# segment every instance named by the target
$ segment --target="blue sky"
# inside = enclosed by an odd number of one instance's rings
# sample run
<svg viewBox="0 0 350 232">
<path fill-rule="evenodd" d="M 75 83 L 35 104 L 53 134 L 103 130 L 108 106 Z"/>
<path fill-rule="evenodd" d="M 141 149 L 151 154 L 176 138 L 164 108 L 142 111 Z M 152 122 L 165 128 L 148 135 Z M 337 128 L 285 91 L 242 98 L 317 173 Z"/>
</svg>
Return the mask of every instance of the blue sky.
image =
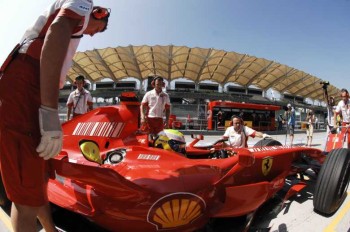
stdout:
<svg viewBox="0 0 350 232">
<path fill-rule="evenodd" d="M 103 5 L 112 9 L 108 30 L 91 38 L 85 36 L 77 50 L 81 51 L 99 48 L 134 45 L 183 45 L 191 47 L 214 48 L 246 54 L 275 61 L 298 69 L 322 79 L 328 80 L 338 88 L 350 87 L 350 80 L 348 76 L 350 72 L 350 0 L 340 0 L 334 1 L 316 0 L 95 0 L 95 5 Z M 20 39 L 25 30 L 47 6 L 48 0 L 37 0 L 33 1 L 13 0 L 9 1 L 0 0 L 0 8 L 5 9 L 0 16 L 2 24 L 0 28 L 0 63 L 4 60 L 9 51 Z"/>
</svg>

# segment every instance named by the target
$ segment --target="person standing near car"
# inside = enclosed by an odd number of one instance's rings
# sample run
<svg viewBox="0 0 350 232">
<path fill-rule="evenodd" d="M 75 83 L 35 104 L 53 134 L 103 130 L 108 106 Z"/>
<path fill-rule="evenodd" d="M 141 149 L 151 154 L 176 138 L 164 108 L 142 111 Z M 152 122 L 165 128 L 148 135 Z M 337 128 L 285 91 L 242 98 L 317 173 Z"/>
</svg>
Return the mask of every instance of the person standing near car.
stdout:
<svg viewBox="0 0 350 232">
<path fill-rule="evenodd" d="M 315 119 L 315 115 L 314 115 L 312 110 L 309 110 L 309 111 L 305 120 L 307 122 L 306 126 L 307 142 L 307 146 L 311 147 L 312 140 L 314 127 Z"/>
<path fill-rule="evenodd" d="M 340 115 L 341 119 L 342 117 L 342 121 L 341 125 L 344 126 L 349 126 L 350 124 L 350 107 L 349 94 L 348 90 L 343 88 L 342 90 L 341 88 L 341 96 L 342 100 L 339 101 L 337 105 L 335 110 L 334 123 L 333 125 L 337 126 L 336 125 L 336 121 L 337 115 Z"/>
<path fill-rule="evenodd" d="M 12 202 L 11 217 L 14 231 L 21 231 L 32 232 L 37 231 L 37 217 L 47 232 L 56 231 L 51 215 L 48 200 L 47 190 L 48 178 L 48 164 L 47 160 L 55 156 L 61 151 L 62 143 L 62 130 L 58 114 L 58 105 L 59 87 L 63 87 L 67 72 L 71 65 L 73 56 L 79 43 L 81 37 L 86 34 L 91 36 L 106 29 L 110 10 L 100 7 L 94 7 L 92 1 L 80 0 L 56 0 L 51 5 L 25 33 L 22 42 L 10 54 L 1 67 L 0 72 L 0 154 L 1 175 L 7 196 Z"/>
<path fill-rule="evenodd" d="M 148 125 L 150 134 L 156 135 L 164 129 L 168 129 L 168 124 L 170 112 L 170 99 L 168 94 L 163 91 L 163 87 L 165 87 L 164 79 L 160 76 L 154 76 L 151 84 L 154 89 L 147 92 L 144 96 L 142 100 L 140 108 L 141 126 Z M 165 111 L 165 121 L 162 120 Z"/>
<path fill-rule="evenodd" d="M 277 130 L 281 131 L 283 128 L 283 124 L 282 126 L 283 122 L 283 118 L 282 114 L 279 114 L 277 118 L 277 126 L 278 124 Z"/>
<path fill-rule="evenodd" d="M 223 126 L 223 113 L 220 107 L 219 110 L 217 114 L 217 127 L 222 126 Z"/>
<path fill-rule="evenodd" d="M 335 117 L 335 112 L 336 110 L 335 101 L 333 96 L 331 96 L 328 98 L 327 105 L 327 133 L 328 133 L 332 132 L 335 124 L 334 125 Z"/>
<path fill-rule="evenodd" d="M 79 115 L 80 115 L 84 114 L 93 109 L 93 100 L 91 95 L 89 91 L 84 88 L 85 80 L 84 76 L 80 75 L 75 78 L 75 82 L 74 83 L 77 87 L 75 91 L 71 92 L 69 96 L 66 104 L 68 108 L 67 113 L 67 121 L 71 119 L 70 118 L 71 113 L 73 113 L 73 118 Z"/>
<path fill-rule="evenodd" d="M 289 102 L 287 105 L 287 108 L 284 115 L 285 121 L 287 124 L 286 126 L 287 130 L 287 134 L 289 134 L 290 138 L 290 144 L 292 147 L 294 138 L 295 120 L 295 110 Z"/>
<path fill-rule="evenodd" d="M 222 138 L 224 139 L 228 139 L 228 145 L 231 147 L 235 148 L 239 148 L 248 147 L 247 140 L 248 142 L 248 137 L 269 138 L 271 138 L 271 136 L 267 134 L 260 132 L 256 131 L 253 129 L 249 127 L 244 125 L 244 123 L 243 119 L 236 115 L 231 116 L 232 126 L 228 127 L 225 132 Z"/>
</svg>

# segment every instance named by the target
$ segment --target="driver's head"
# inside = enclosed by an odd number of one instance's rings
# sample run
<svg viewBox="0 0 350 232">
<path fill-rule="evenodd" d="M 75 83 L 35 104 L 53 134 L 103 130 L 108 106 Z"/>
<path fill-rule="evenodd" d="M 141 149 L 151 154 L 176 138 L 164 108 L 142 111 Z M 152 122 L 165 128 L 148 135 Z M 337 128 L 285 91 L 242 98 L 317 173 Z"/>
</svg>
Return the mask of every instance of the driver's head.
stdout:
<svg viewBox="0 0 350 232">
<path fill-rule="evenodd" d="M 154 147 L 165 149 L 163 150 L 173 151 L 184 154 L 186 153 L 186 144 L 184 136 L 182 133 L 176 130 L 172 129 L 166 129 L 160 132 L 159 132 L 158 136 L 154 143 Z"/>
</svg>

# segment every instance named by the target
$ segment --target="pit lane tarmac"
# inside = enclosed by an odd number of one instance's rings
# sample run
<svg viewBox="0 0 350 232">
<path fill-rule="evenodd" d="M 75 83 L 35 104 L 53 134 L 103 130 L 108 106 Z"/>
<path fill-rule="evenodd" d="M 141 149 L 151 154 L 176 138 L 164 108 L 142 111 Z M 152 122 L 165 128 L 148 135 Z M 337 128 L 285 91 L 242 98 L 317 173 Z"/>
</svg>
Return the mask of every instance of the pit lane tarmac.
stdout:
<svg viewBox="0 0 350 232">
<path fill-rule="evenodd" d="M 283 203 L 283 197 L 288 188 L 293 181 L 298 181 L 298 177 L 291 179 L 286 182 L 285 189 L 278 194 L 266 203 L 256 212 L 249 231 L 251 232 L 256 231 L 263 232 L 267 231 L 276 232 L 316 232 L 321 231 L 328 232 L 332 231 L 343 232 L 350 232 L 350 191 L 348 188 L 348 195 L 342 205 L 335 214 L 327 217 L 320 215 L 313 211 L 313 191 L 316 180 L 311 172 L 305 178 L 309 185 L 297 195 L 292 197 Z M 67 211 L 57 207 L 53 207 L 53 215 L 56 225 L 64 231 L 71 232 L 106 232 L 81 216 Z M 199 232 L 238 232 L 243 230 L 245 221 L 245 216 L 238 218 L 231 218 L 217 219 L 213 220 L 204 228 Z M 9 207 L 0 209 L 0 232 L 7 232 L 12 231 L 9 215 Z M 323 149 L 326 136 L 326 132 L 314 133 L 313 143 L 313 147 Z M 296 134 L 294 140 L 294 145 L 304 145 L 306 141 L 306 134 Z M 273 139 L 280 141 L 283 144 L 288 144 L 288 138 L 284 135 L 272 135 Z M 217 140 L 220 136 L 205 136 L 204 141 L 209 143 Z M 260 139 L 249 139 L 249 145 L 253 145 Z M 38 231 L 43 232 L 44 231 L 38 223 Z M 186 135 L 186 141 L 191 141 L 190 137 Z"/>
</svg>

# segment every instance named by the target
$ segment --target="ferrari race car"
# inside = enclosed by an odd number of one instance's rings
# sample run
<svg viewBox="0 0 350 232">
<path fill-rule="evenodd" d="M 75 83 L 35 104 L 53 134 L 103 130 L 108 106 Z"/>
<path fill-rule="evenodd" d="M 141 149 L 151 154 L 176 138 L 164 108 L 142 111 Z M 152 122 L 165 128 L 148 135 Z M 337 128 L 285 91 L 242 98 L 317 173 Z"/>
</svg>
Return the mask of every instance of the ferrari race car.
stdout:
<svg viewBox="0 0 350 232">
<path fill-rule="evenodd" d="M 196 135 L 184 152 L 181 133 L 174 131 L 167 131 L 160 137 L 151 140 L 149 135 L 139 130 L 139 104 L 131 93 L 121 97 L 121 104 L 117 106 L 110 106 L 98 108 L 63 124 L 64 138 L 63 150 L 58 156 L 50 160 L 50 178 L 48 187 L 49 201 L 56 205 L 84 216 L 96 224 L 110 231 L 194 231 L 203 229 L 210 219 L 251 215 L 265 202 L 274 196 L 285 184 L 286 178 L 298 174 L 302 175 L 308 169 L 312 169 L 318 176 L 314 198 L 314 209 L 323 214 L 332 214 L 340 207 L 349 179 L 350 154 L 346 148 L 332 150 L 327 154 L 315 148 L 282 146 L 277 140 L 261 140 L 254 147 L 235 149 L 222 149 L 219 142 L 210 146 L 200 147 L 197 143 L 204 137 Z M 306 184 L 302 180 L 291 187 L 286 195 L 286 199 L 303 188 Z"/>
</svg>

